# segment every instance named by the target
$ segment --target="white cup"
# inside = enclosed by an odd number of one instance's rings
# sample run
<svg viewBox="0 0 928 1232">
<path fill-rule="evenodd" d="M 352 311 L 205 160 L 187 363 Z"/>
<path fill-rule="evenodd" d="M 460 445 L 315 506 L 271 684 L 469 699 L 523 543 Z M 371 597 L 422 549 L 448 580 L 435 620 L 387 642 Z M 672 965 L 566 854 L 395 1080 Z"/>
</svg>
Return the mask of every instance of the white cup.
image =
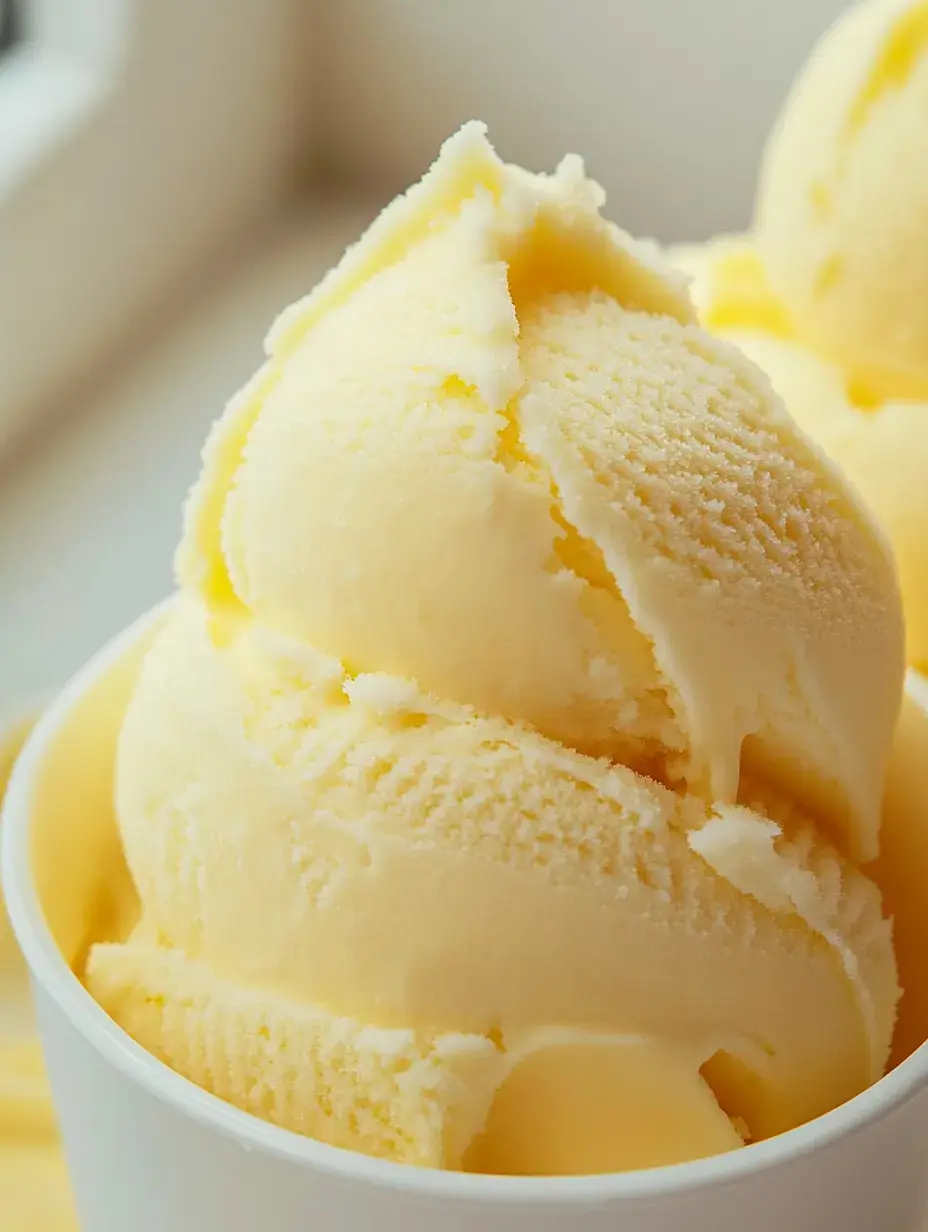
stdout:
<svg viewBox="0 0 928 1232">
<path fill-rule="evenodd" d="M 9 915 L 31 971 L 38 1019 L 84 1232 L 480 1232 L 815 1232 L 919 1232 L 928 1206 L 928 1045 L 924 1045 L 871 1088 L 825 1117 L 771 1140 L 707 1160 L 626 1174 L 568 1178 L 506 1178 L 433 1171 L 393 1164 L 323 1145 L 253 1118 L 197 1088 L 141 1049 L 108 1018 L 73 973 L 105 914 L 126 908 L 127 881 L 110 804 L 115 735 L 139 660 L 160 618 L 157 611 L 126 632 L 82 671 L 41 719 L 18 764 L 7 795 L 2 838 L 3 880 Z"/>
</svg>

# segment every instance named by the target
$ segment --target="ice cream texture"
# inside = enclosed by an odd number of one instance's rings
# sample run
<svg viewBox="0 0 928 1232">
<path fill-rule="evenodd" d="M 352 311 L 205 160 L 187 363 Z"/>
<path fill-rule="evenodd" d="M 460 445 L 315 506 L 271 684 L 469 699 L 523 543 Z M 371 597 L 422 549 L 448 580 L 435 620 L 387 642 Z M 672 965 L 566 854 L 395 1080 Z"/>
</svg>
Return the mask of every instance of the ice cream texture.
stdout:
<svg viewBox="0 0 928 1232">
<path fill-rule="evenodd" d="M 768 143 L 759 180 L 754 230 L 749 236 L 727 237 L 676 254 L 677 263 L 695 278 L 694 292 L 704 324 L 733 342 L 764 367 L 798 423 L 836 460 L 861 491 L 890 537 L 898 562 L 905 607 L 908 662 L 928 672 L 928 502 L 924 493 L 928 464 L 928 121 L 928 2 L 870 0 L 850 10 L 822 40 L 799 76 Z"/>
<path fill-rule="evenodd" d="M 545 177 L 500 162 L 477 123 L 451 137 L 425 179 L 390 206 L 311 295 L 281 315 L 267 339 L 268 360 L 212 431 L 177 557 L 179 595 L 142 668 L 119 738 L 115 807 L 141 908 L 132 931 L 92 946 L 84 975 L 92 994 L 133 1037 L 180 1073 L 251 1113 L 326 1142 L 407 1163 L 494 1172 L 579 1173 L 653 1165 L 725 1151 L 803 1122 L 854 1095 L 884 1071 L 899 996 L 889 920 L 859 862 L 877 852 L 883 775 L 901 695 L 903 632 L 894 568 L 885 543 L 851 489 L 794 426 L 759 369 L 698 327 L 684 281 L 600 214 L 604 195 L 573 156 Z"/>
<path fill-rule="evenodd" d="M 850 10 L 822 42 L 797 80 L 770 141 L 762 164 L 757 203 L 757 240 L 774 291 L 786 305 L 799 334 L 839 364 L 869 403 L 905 396 L 928 400 L 928 162 L 924 156 L 928 118 L 928 4 L 923 0 L 868 0 Z"/>
</svg>

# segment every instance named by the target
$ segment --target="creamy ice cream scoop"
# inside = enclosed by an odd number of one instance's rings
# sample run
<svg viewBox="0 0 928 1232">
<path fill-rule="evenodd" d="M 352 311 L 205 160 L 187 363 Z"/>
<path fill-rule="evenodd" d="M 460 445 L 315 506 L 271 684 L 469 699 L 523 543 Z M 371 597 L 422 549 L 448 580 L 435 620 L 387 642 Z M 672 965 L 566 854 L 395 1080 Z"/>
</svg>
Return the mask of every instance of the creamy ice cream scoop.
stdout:
<svg viewBox="0 0 928 1232">
<path fill-rule="evenodd" d="M 338 1145 L 429 1166 L 517 1172 L 579 1172 L 643 1166 L 711 1154 L 790 1127 L 841 1103 L 879 1076 L 889 1053 L 898 992 L 891 936 L 877 890 L 856 865 L 877 850 L 883 774 L 902 688 L 902 625 L 894 569 L 884 541 L 850 488 L 794 426 L 758 368 L 699 328 L 682 282 L 599 213 L 603 195 L 574 158 L 546 177 L 503 165 L 476 124 L 450 139 L 422 182 L 394 203 L 311 296 L 284 313 L 268 337 L 268 362 L 215 426 L 189 506 L 177 566 L 181 593 L 144 666 L 120 736 L 116 788 L 120 830 L 142 909 L 133 933 L 94 945 L 85 974 L 92 993 L 135 1038 L 186 1076 L 257 1115 Z"/>
<path fill-rule="evenodd" d="M 756 240 L 773 288 L 791 316 L 800 337 L 841 365 L 851 384 L 854 400 L 871 404 L 900 396 L 928 400 L 928 159 L 925 154 L 928 125 L 928 4 L 923 0 L 870 0 L 851 9 L 819 45 L 798 77 L 767 146 L 758 186 Z"/>
<path fill-rule="evenodd" d="M 884 548 L 849 491 L 798 433 L 754 368 L 698 330 L 682 284 L 598 213 L 603 194 L 568 157 L 554 177 L 533 176 L 501 164 L 475 125 L 455 137 L 424 181 L 391 207 L 318 290 L 285 313 L 270 334 L 268 363 L 221 419 L 210 442 L 179 555 L 179 579 L 230 616 L 241 613 L 301 638 L 359 671 L 383 671 L 413 678 L 427 691 L 515 719 L 583 752 L 606 755 L 671 782 L 734 801 L 743 759 L 760 771 L 773 765 L 848 849 L 875 850 L 882 771 L 899 696 L 899 627 L 894 577 Z"/>
</svg>

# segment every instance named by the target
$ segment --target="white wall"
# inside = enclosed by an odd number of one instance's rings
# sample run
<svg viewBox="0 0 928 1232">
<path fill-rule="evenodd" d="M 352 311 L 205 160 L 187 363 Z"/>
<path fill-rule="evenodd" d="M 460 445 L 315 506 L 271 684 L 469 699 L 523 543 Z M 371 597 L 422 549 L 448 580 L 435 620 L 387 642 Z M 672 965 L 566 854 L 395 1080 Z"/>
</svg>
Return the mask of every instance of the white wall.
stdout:
<svg viewBox="0 0 928 1232">
<path fill-rule="evenodd" d="M 632 231 L 665 239 L 687 239 L 742 226 L 748 219 L 760 145 L 793 74 L 817 35 L 846 7 L 846 0 L 327 0 L 322 0 L 319 65 L 325 159 L 338 173 L 365 177 L 396 189 L 416 177 L 430 161 L 443 137 L 467 117 L 485 118 L 502 156 L 538 170 L 551 168 L 566 150 L 578 150 L 610 193 L 609 212 Z"/>
</svg>

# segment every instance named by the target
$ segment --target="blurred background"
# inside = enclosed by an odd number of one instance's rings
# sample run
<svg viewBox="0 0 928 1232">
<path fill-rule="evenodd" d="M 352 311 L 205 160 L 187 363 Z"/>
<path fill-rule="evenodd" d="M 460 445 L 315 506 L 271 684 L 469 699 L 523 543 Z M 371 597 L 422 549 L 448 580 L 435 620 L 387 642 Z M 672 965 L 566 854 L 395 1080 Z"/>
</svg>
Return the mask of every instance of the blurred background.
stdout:
<svg viewBox="0 0 928 1232">
<path fill-rule="evenodd" d="M 0 718 L 47 695 L 104 640 L 168 591 L 182 496 L 196 473 L 201 440 L 228 397 L 259 363 L 263 333 L 278 308 L 308 289 L 388 197 L 423 173 L 444 137 L 467 117 L 483 118 L 503 158 L 547 171 L 569 150 L 580 152 L 609 193 L 608 213 L 629 230 L 665 241 L 700 238 L 747 224 L 761 144 L 788 84 L 816 37 L 846 5 L 842 0 L 417 0 L 0 0 Z"/>
</svg>

